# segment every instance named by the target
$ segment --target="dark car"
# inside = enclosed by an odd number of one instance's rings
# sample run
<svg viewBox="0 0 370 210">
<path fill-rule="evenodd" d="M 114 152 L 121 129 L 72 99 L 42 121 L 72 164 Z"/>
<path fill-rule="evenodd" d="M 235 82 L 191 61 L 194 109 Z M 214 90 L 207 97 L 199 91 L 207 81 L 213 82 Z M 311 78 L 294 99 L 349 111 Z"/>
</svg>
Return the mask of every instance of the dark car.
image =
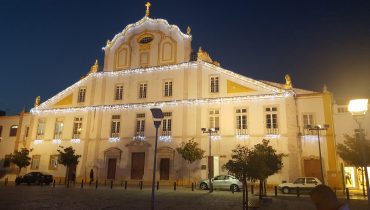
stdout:
<svg viewBox="0 0 370 210">
<path fill-rule="evenodd" d="M 17 177 L 15 180 L 16 185 L 18 185 L 22 183 L 32 184 L 44 184 L 49 185 L 53 180 L 53 176 L 51 175 L 44 174 L 40 172 L 32 172 L 28 173 L 23 176 Z"/>
</svg>

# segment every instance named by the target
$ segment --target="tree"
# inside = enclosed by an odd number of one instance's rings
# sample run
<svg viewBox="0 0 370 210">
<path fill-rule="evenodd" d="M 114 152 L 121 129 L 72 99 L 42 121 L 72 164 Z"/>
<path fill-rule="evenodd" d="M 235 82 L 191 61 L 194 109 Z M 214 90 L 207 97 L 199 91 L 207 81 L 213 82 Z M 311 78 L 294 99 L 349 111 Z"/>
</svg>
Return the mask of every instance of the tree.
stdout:
<svg viewBox="0 0 370 210">
<path fill-rule="evenodd" d="M 22 168 L 25 168 L 30 165 L 31 161 L 31 159 L 29 156 L 29 154 L 32 150 L 33 149 L 29 150 L 27 148 L 23 148 L 19 151 L 15 151 L 14 154 L 10 154 L 6 160 L 4 161 L 8 161 L 18 166 L 18 172 L 17 176 L 19 176 L 20 173 Z"/>
<path fill-rule="evenodd" d="M 66 171 L 66 180 L 69 180 L 69 173 L 70 167 L 78 164 L 79 163 L 79 159 L 81 156 L 82 155 L 77 155 L 76 156 L 75 151 L 72 146 L 65 148 L 61 146 L 60 147 L 62 150 L 58 149 L 59 155 L 58 163 L 62 164 L 62 165 L 66 166 L 67 170 Z"/>
<path fill-rule="evenodd" d="M 198 147 L 199 145 L 198 143 L 193 140 L 195 139 L 191 139 L 186 143 L 182 142 L 181 147 L 176 148 L 176 150 L 180 155 L 181 153 L 182 158 L 187 161 L 189 165 L 198 160 L 201 160 L 204 156 L 205 151 Z M 189 182 L 190 180 L 190 166 L 189 168 Z"/>
<path fill-rule="evenodd" d="M 349 135 L 345 134 L 344 137 L 344 144 L 338 144 L 337 147 L 337 151 L 338 155 L 342 158 L 345 163 L 358 167 L 362 167 L 364 166 L 364 162 L 363 157 L 361 152 L 363 148 L 364 152 L 365 151 L 370 151 L 370 147 L 369 140 L 364 139 L 364 141 L 358 141 L 356 137 L 353 137 Z M 366 157 L 364 158 L 367 158 L 365 163 L 370 163 L 370 153 L 368 152 Z"/>
<path fill-rule="evenodd" d="M 277 152 L 273 147 L 269 145 L 269 140 L 263 139 L 262 142 L 254 146 L 254 148 L 250 151 L 249 156 L 248 173 L 248 177 L 252 180 L 259 180 L 260 184 L 260 194 L 259 192 L 260 200 L 266 193 L 266 181 L 268 177 L 278 172 L 282 169 L 283 165 L 282 158 L 288 155 L 281 153 L 275 153 Z"/>
<path fill-rule="evenodd" d="M 235 149 L 232 150 L 231 160 L 228 161 L 223 167 L 240 180 L 242 181 L 243 185 L 243 210 L 248 208 L 248 204 L 247 206 L 248 200 L 248 189 L 247 184 L 248 170 L 249 156 L 250 152 L 248 148 L 245 146 L 237 145 Z"/>
</svg>

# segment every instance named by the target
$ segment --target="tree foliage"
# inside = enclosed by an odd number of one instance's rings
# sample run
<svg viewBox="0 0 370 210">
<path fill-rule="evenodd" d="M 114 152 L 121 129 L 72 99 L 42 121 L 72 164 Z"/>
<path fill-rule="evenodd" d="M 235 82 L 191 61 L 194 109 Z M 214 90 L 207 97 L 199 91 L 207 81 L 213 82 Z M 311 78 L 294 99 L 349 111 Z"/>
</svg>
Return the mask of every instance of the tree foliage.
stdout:
<svg viewBox="0 0 370 210">
<path fill-rule="evenodd" d="M 352 165 L 358 167 L 363 167 L 364 163 L 362 154 L 361 150 L 366 151 L 370 151 L 370 147 L 369 140 L 366 140 L 363 135 L 362 141 L 357 139 L 355 136 L 351 136 L 346 134 L 344 136 L 344 144 L 338 144 L 337 147 L 337 152 L 338 154 L 347 164 Z M 367 157 L 366 164 L 370 163 L 370 152 L 365 152 L 367 153 Z M 362 134 L 357 134 L 360 135 Z"/>
<path fill-rule="evenodd" d="M 205 151 L 198 147 L 200 145 L 192 139 L 191 139 L 186 143 L 182 143 L 181 147 L 176 148 L 176 151 L 181 155 L 184 160 L 188 161 L 189 165 L 190 164 L 197 160 L 201 160 L 204 156 Z"/>
<path fill-rule="evenodd" d="M 19 151 L 15 151 L 14 154 L 10 154 L 8 157 L 8 160 L 5 160 L 14 164 L 19 167 L 18 174 L 18 176 L 22 168 L 24 168 L 30 165 L 31 161 L 31 159 L 29 156 L 29 154 L 32 150 L 33 149 L 29 150 L 27 148 L 23 148 Z"/>
<path fill-rule="evenodd" d="M 282 158 L 288 155 L 281 153 L 278 154 L 276 150 L 271 146 L 269 144 L 269 140 L 263 139 L 262 143 L 255 145 L 253 149 L 249 152 L 248 177 L 252 180 L 265 180 L 270 176 L 278 172 L 282 169 L 283 165 Z"/>
<path fill-rule="evenodd" d="M 81 156 L 82 155 L 77 155 L 76 156 L 75 151 L 72 146 L 68 147 L 65 148 L 61 146 L 59 147 L 64 150 L 57 149 L 59 150 L 57 150 L 59 153 L 59 157 L 58 162 L 63 165 L 67 167 L 69 167 L 73 165 L 77 165 L 79 163 L 79 159 Z"/>
<path fill-rule="evenodd" d="M 232 174 L 240 180 L 247 178 L 248 169 L 249 157 L 250 152 L 248 148 L 245 146 L 237 145 L 235 149 L 232 150 L 231 160 L 228 161 L 223 167 Z"/>
</svg>

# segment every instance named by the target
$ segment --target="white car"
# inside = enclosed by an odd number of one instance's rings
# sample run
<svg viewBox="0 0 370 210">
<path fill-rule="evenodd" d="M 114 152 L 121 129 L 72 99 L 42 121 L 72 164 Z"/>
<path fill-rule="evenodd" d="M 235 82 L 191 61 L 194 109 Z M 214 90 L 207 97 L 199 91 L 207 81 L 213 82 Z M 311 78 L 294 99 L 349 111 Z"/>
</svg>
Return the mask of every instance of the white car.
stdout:
<svg viewBox="0 0 370 210">
<path fill-rule="evenodd" d="M 296 192 L 298 186 L 301 192 L 302 191 L 309 191 L 318 185 L 322 184 L 320 180 L 318 178 L 314 177 L 299 177 L 301 178 L 297 178 L 293 183 L 283 183 L 278 185 L 278 189 L 283 193 L 285 194 L 293 192 Z"/>
<path fill-rule="evenodd" d="M 236 192 L 243 188 L 243 184 L 235 177 L 230 175 L 220 175 L 210 179 L 212 180 L 213 188 L 214 189 L 221 189 L 232 190 Z M 200 182 L 200 188 L 203 190 L 209 189 L 209 179 L 205 179 Z"/>
</svg>

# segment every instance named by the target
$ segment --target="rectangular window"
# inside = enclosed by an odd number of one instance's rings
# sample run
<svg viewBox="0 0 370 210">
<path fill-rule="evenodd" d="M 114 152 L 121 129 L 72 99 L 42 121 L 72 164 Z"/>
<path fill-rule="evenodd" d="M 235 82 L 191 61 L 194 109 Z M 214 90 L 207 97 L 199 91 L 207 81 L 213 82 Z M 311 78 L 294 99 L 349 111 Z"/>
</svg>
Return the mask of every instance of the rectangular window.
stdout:
<svg viewBox="0 0 370 210">
<path fill-rule="evenodd" d="M 147 84 L 145 83 L 140 83 L 139 86 L 139 98 L 142 99 L 147 97 Z"/>
<path fill-rule="evenodd" d="M 42 140 L 44 138 L 45 130 L 46 123 L 45 119 L 39 119 L 38 122 L 36 137 L 36 139 Z"/>
<path fill-rule="evenodd" d="M 136 120 L 136 136 L 144 136 L 145 126 L 145 113 L 139 113 L 138 115 L 137 113 Z"/>
<path fill-rule="evenodd" d="M 213 128 L 217 130 L 221 129 L 220 128 L 219 123 L 219 119 L 220 113 L 218 109 L 210 109 L 209 112 L 209 128 Z"/>
<path fill-rule="evenodd" d="M 338 107 L 337 110 L 338 113 L 347 113 L 348 112 L 348 108 L 346 107 Z"/>
<path fill-rule="evenodd" d="M 2 137 L 2 132 L 3 128 L 4 127 L 0 126 L 0 137 Z"/>
<path fill-rule="evenodd" d="M 247 129 L 247 110 L 246 108 L 242 108 L 240 109 L 236 109 L 236 135 L 244 135 L 248 134 Z"/>
<path fill-rule="evenodd" d="M 86 90 L 86 88 L 84 87 L 80 87 L 82 88 L 79 88 L 78 98 L 78 102 L 80 103 L 85 102 Z"/>
<path fill-rule="evenodd" d="M 82 117 L 75 117 L 74 120 L 73 128 L 73 132 L 72 139 L 79 139 L 82 131 Z"/>
<path fill-rule="evenodd" d="M 17 133 L 18 126 L 17 125 L 13 125 L 10 127 L 10 131 L 9 136 L 11 137 L 15 137 Z"/>
<path fill-rule="evenodd" d="M 165 112 L 163 113 L 164 115 L 162 129 L 162 136 L 171 136 L 172 126 L 172 112 Z"/>
<path fill-rule="evenodd" d="M 31 164 L 31 168 L 29 169 L 33 170 L 37 170 L 39 169 L 40 159 L 41 156 L 39 155 L 33 155 L 32 157 Z"/>
<path fill-rule="evenodd" d="M 314 119 L 314 115 L 312 114 L 303 114 L 303 135 L 309 135 L 314 134 L 312 133 L 314 132 L 309 130 L 309 126 L 314 126 L 315 124 Z"/>
<path fill-rule="evenodd" d="M 49 170 L 57 170 L 58 166 L 58 161 L 59 155 L 51 155 L 50 157 L 49 166 Z"/>
<path fill-rule="evenodd" d="M 54 128 L 54 137 L 52 138 L 57 139 L 62 139 L 62 135 L 64 124 L 62 119 L 58 119 L 57 117 Z"/>
<path fill-rule="evenodd" d="M 219 77 L 217 76 L 211 76 L 210 79 L 210 92 L 213 93 L 218 93 L 219 91 Z"/>
<path fill-rule="evenodd" d="M 279 134 L 278 125 L 278 116 L 277 107 L 267 107 L 266 109 L 265 107 L 266 123 L 266 130 L 267 134 L 271 134 L 276 135 L 274 134 Z"/>
<path fill-rule="evenodd" d="M 168 97 L 172 96 L 172 81 L 165 81 L 164 84 L 164 96 Z"/>
<path fill-rule="evenodd" d="M 123 86 L 121 83 L 120 85 L 116 85 L 115 92 L 115 100 L 122 100 L 123 98 Z"/>
<path fill-rule="evenodd" d="M 112 115 L 111 133 L 110 137 L 119 137 L 120 135 L 120 115 Z"/>
</svg>

